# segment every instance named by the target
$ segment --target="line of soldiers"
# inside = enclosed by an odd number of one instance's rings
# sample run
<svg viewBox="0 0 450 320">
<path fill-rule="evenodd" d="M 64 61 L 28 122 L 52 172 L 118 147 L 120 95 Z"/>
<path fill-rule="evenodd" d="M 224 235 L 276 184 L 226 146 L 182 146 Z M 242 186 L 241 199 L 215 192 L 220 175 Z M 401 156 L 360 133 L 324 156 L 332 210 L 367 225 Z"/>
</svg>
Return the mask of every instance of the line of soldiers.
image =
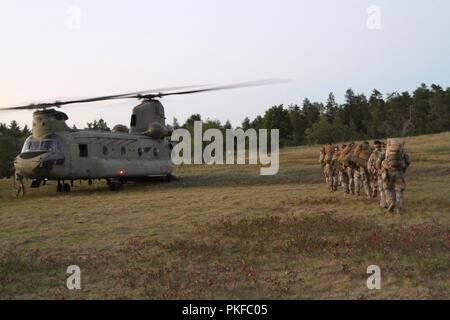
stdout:
<svg viewBox="0 0 450 320">
<path fill-rule="evenodd" d="M 404 175 L 410 164 L 410 160 L 408 155 L 404 150 L 404 141 L 400 139 L 388 139 L 386 144 L 377 140 L 373 142 L 373 148 L 370 147 L 367 141 L 357 144 L 353 142 L 349 144 L 343 144 L 340 146 L 328 144 L 323 147 L 320 153 L 319 162 L 322 168 L 326 183 L 330 191 L 336 191 L 339 185 L 342 187 L 344 193 L 359 196 L 363 189 L 368 199 L 379 197 L 379 206 L 383 209 L 388 209 L 389 213 L 395 210 L 398 214 L 404 209 L 403 195 L 405 188 L 405 180 Z"/>
</svg>

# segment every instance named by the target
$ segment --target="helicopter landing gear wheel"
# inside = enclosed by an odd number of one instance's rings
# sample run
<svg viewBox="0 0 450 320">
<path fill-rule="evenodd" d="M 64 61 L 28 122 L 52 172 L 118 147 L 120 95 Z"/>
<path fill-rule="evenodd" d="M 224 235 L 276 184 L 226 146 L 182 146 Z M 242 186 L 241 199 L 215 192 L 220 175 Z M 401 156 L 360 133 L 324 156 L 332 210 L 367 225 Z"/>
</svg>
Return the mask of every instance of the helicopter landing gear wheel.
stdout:
<svg viewBox="0 0 450 320">
<path fill-rule="evenodd" d="M 119 180 L 111 180 L 108 182 L 109 190 L 112 191 L 119 191 L 123 189 L 123 182 Z"/>
<path fill-rule="evenodd" d="M 167 174 L 167 175 L 163 177 L 163 181 L 166 182 L 170 182 L 177 179 L 176 178 L 176 177 L 171 174 Z"/>
<path fill-rule="evenodd" d="M 63 186 L 60 180 L 58 180 L 57 185 L 57 189 L 55 190 L 59 193 L 63 191 Z"/>
<path fill-rule="evenodd" d="M 71 190 L 71 184 L 63 182 L 62 182 L 59 180 L 58 179 L 57 188 L 56 192 L 60 193 L 64 192 L 65 193 L 69 193 Z"/>
<path fill-rule="evenodd" d="M 63 188 L 63 192 L 65 193 L 69 193 L 71 191 L 71 187 L 69 183 L 64 183 Z"/>
<path fill-rule="evenodd" d="M 15 176 L 13 180 L 13 185 L 15 196 L 19 198 L 25 196 L 26 191 L 24 182 L 24 178 L 22 176 L 15 174 Z"/>
</svg>

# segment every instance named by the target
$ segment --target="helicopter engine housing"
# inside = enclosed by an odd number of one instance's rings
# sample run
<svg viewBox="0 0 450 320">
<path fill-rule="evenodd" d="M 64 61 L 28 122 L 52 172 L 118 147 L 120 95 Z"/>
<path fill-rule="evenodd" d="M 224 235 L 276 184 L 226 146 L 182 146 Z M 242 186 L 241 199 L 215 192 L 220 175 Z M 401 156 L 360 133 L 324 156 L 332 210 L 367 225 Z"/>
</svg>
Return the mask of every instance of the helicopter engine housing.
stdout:
<svg viewBox="0 0 450 320">
<path fill-rule="evenodd" d="M 66 131 L 70 131 L 70 128 L 66 125 L 66 120 L 68 120 L 68 116 L 64 113 L 53 109 L 49 109 L 47 110 L 38 110 L 33 113 L 32 133 L 35 138 L 39 138 L 44 136 L 55 132 Z"/>
<path fill-rule="evenodd" d="M 159 100 L 151 99 L 147 99 L 133 109 L 130 124 L 130 134 L 144 134 L 149 136 L 154 139 L 161 139 L 169 135 L 171 132 L 170 128 L 167 127 L 165 121 L 165 114 L 163 106 Z"/>
</svg>

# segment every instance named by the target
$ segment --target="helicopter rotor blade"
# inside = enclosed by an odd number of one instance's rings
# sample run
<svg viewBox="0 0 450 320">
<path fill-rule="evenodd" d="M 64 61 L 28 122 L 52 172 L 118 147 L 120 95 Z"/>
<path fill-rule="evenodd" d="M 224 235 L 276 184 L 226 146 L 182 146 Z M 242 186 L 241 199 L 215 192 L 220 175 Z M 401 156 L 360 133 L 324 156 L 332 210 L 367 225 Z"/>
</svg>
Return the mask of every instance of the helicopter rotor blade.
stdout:
<svg viewBox="0 0 450 320">
<path fill-rule="evenodd" d="M 291 80 L 285 79 L 266 79 L 264 80 L 260 80 L 256 81 L 246 82 L 232 84 L 207 88 L 192 90 L 181 91 L 171 92 L 165 92 L 167 93 L 162 92 L 157 94 L 139 95 L 132 96 L 132 98 L 145 99 L 145 98 L 149 99 L 154 98 L 160 98 L 165 96 L 178 95 L 184 95 L 205 92 L 226 90 L 242 88 L 251 87 L 263 86 L 273 84 L 279 84 L 284 83 L 291 82 Z"/>
<path fill-rule="evenodd" d="M 160 98 L 165 96 L 178 95 L 184 95 L 205 92 L 227 90 L 240 88 L 261 86 L 291 82 L 291 80 L 283 79 L 266 79 L 255 81 L 238 83 L 220 86 L 215 86 L 207 88 L 191 90 L 169 92 L 171 91 L 192 88 L 205 87 L 205 85 L 186 86 L 154 89 L 136 92 L 113 95 L 95 97 L 82 99 L 62 101 L 57 101 L 50 103 L 44 103 L 32 104 L 21 106 L 5 108 L 1 108 L 0 111 L 17 110 L 23 110 L 44 109 L 54 107 L 58 108 L 62 106 L 84 103 L 88 103 L 102 101 L 117 99 L 147 99 Z"/>
<path fill-rule="evenodd" d="M 21 106 L 2 108 L 1 107 L 0 111 L 17 110 L 25 110 L 42 109 L 54 107 L 59 107 L 71 104 L 87 103 L 117 99 L 122 99 L 133 98 L 136 96 L 150 94 L 153 92 L 167 91 L 184 89 L 196 87 L 201 87 L 199 84 L 194 86 L 184 86 L 161 88 L 148 90 L 129 93 L 120 94 L 104 96 L 82 99 L 62 101 L 57 101 L 50 103 L 44 103 L 32 104 Z"/>
</svg>

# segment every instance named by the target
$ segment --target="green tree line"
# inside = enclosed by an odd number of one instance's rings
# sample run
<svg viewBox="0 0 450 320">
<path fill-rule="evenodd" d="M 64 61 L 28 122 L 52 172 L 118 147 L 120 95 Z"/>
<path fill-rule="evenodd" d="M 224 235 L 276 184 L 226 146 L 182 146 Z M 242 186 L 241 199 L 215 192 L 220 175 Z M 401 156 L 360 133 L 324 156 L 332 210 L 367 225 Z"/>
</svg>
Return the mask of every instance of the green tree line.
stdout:
<svg viewBox="0 0 450 320">
<path fill-rule="evenodd" d="M 418 135 L 450 131 L 450 88 L 444 89 L 440 86 L 432 84 L 430 88 L 423 84 L 412 92 L 395 92 L 387 94 L 385 98 L 380 91 L 374 89 L 368 98 L 363 94 L 357 94 L 350 88 L 345 93 L 344 103 L 337 104 L 334 93 L 330 93 L 326 102 L 313 102 L 306 98 L 301 105 L 295 104 L 286 107 L 282 104 L 270 107 L 264 114 L 253 119 L 245 118 L 240 127 L 245 130 L 250 128 L 259 129 L 280 129 L 280 146 L 294 146 L 306 144 L 333 143 L 354 140 L 394 137 L 409 135 Z M 217 128 L 223 130 L 231 126 L 228 120 L 223 126 L 218 120 L 207 119 L 203 124 L 203 128 Z M 175 118 L 172 126 L 192 129 L 194 120 L 201 120 L 200 115 L 194 114 L 188 118 L 181 127 Z"/>
</svg>

